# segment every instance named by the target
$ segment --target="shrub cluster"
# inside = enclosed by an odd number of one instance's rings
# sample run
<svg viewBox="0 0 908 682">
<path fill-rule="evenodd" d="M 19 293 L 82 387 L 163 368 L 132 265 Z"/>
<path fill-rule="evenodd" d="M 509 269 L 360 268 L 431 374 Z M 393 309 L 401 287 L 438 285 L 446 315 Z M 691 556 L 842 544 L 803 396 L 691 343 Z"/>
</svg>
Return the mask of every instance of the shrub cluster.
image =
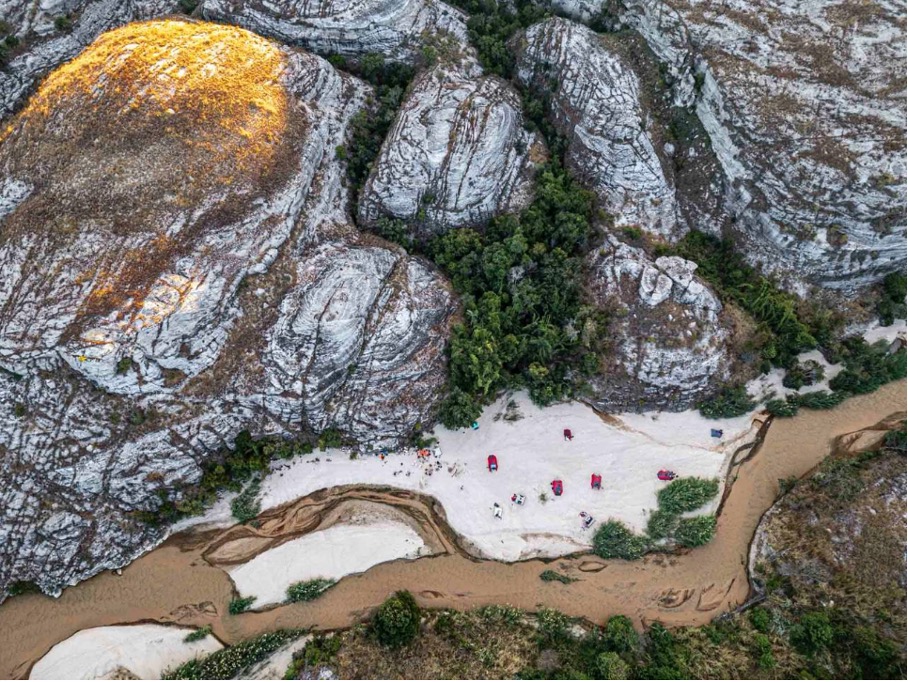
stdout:
<svg viewBox="0 0 908 682">
<path fill-rule="evenodd" d="M 228 606 L 228 612 L 232 615 L 238 615 L 247 611 L 256 599 L 256 596 L 250 596 L 246 597 L 238 597 L 231 600 Z"/>
<path fill-rule="evenodd" d="M 723 419 L 732 418 L 746 414 L 756 407 L 756 403 L 747 392 L 745 387 L 741 385 L 723 387 L 716 396 L 698 403 L 698 410 L 704 417 L 712 419 Z"/>
<path fill-rule="evenodd" d="M 898 318 L 904 319 L 906 315 L 906 296 L 908 292 L 906 288 L 906 276 L 904 272 L 898 272 L 887 275 L 880 284 L 879 291 L 880 298 L 876 308 L 882 325 L 889 326 Z"/>
<path fill-rule="evenodd" d="M 184 637 L 184 642 L 189 643 L 199 641 L 206 638 L 212 633 L 212 629 L 211 625 L 205 625 L 207 626 L 199 627 Z"/>
<path fill-rule="evenodd" d="M 681 519 L 682 514 L 697 510 L 715 497 L 719 491 L 718 479 L 679 478 L 658 492 L 659 507 L 651 512 L 647 525 L 646 536 L 637 535 L 620 521 L 610 519 L 598 528 L 593 540 L 593 551 L 603 558 L 618 558 L 634 560 L 639 558 L 660 540 L 670 540 L 681 546 L 694 547 L 708 543 L 714 535 L 716 527 L 716 516 L 706 515 Z"/>
<path fill-rule="evenodd" d="M 242 523 L 246 523 L 254 519 L 261 512 L 261 503 L 259 498 L 260 484 L 259 480 L 253 480 L 231 503 L 231 511 L 233 516 Z"/>
<path fill-rule="evenodd" d="M 400 648 L 410 643 L 418 635 L 421 615 L 420 610 L 412 595 L 406 591 L 399 591 L 383 603 L 378 609 L 373 617 L 371 625 L 374 635 L 382 645 L 392 648 Z"/>
<path fill-rule="evenodd" d="M 693 477 L 676 479 L 660 490 L 658 494 L 659 509 L 666 512 L 677 514 L 695 511 L 711 500 L 718 494 L 719 486 L 717 479 L 704 479 Z"/>
<path fill-rule="evenodd" d="M 367 179 L 385 138 L 395 118 L 406 91 L 415 73 L 414 68 L 406 64 L 386 61 L 381 54 L 369 53 L 356 60 L 349 60 L 336 54 L 328 59 L 335 67 L 352 73 L 373 85 L 374 93 L 366 102 L 366 107 L 355 115 L 351 121 L 350 145 L 337 149 L 337 156 L 346 161 L 347 176 L 351 187 L 350 198 L 355 201 L 361 188 Z"/>
<path fill-rule="evenodd" d="M 295 583 L 287 587 L 287 602 L 305 602 L 312 601 L 317 598 L 328 589 L 334 585 L 337 581 L 321 578 L 318 578 Z"/>
<path fill-rule="evenodd" d="M 734 301 L 757 321 L 762 338 L 760 353 L 763 360 L 770 364 L 785 367 L 789 366 L 799 353 L 817 347 L 818 341 L 814 331 L 822 331 L 818 322 L 816 330 L 811 328 L 810 320 L 804 321 L 799 313 L 799 301 L 795 295 L 781 290 L 774 281 L 762 276 L 746 263 L 730 241 L 721 240 L 701 232 L 692 231 L 673 248 L 675 254 L 698 264 L 697 274 L 709 282 L 723 299 Z M 669 247 L 664 247 L 660 252 L 667 253 Z"/>
<path fill-rule="evenodd" d="M 253 664 L 262 660 L 289 641 L 302 635 L 302 631 L 292 630 L 279 630 L 220 650 L 202 658 L 189 661 L 172 670 L 167 670 L 162 677 L 166 680 L 191 679 L 232 679 Z"/>
<path fill-rule="evenodd" d="M 582 305 L 582 256 L 591 234 L 592 195 L 574 182 L 563 168 L 553 163 L 539 173 L 535 201 L 518 216 L 508 215 L 492 220 L 483 233 L 467 228 L 453 230 L 433 240 L 428 246 L 433 260 L 447 273 L 464 304 L 464 322 L 454 327 L 450 343 L 450 393 L 440 412 L 444 425 L 453 428 L 469 425 L 479 414 L 482 408 L 502 389 L 525 386 L 536 403 L 544 405 L 571 395 L 584 375 L 598 370 L 597 356 L 606 319 L 600 310 Z"/>
</svg>

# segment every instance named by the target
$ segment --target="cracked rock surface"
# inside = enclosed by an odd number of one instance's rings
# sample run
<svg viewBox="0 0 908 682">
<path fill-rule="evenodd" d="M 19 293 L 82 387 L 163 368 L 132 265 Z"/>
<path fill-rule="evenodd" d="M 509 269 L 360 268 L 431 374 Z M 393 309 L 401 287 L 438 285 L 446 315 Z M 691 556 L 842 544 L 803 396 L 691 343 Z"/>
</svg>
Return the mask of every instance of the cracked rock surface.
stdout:
<svg viewBox="0 0 908 682">
<path fill-rule="evenodd" d="M 503 212 L 520 210 L 531 200 L 534 159 L 544 158 L 545 150 L 539 136 L 526 130 L 519 96 L 513 88 L 499 77 L 482 75 L 480 67 L 470 60 L 460 64 L 439 65 L 417 77 L 382 148 L 374 169 L 364 188 L 359 208 L 361 222 L 368 224 L 383 216 L 414 221 L 420 230 L 436 234 L 447 228 L 479 223 Z"/>
<path fill-rule="evenodd" d="M 49 592 L 136 557 L 163 532 L 138 522 L 133 512 L 157 508 L 160 492 L 198 482 L 202 464 L 246 428 L 255 435 L 318 432 L 330 427 L 370 446 L 406 437 L 417 422 L 429 422 L 446 376 L 443 349 L 455 303 L 447 283 L 428 265 L 352 227 L 335 148 L 344 141 L 349 120 L 363 103 L 368 87 L 316 57 L 279 46 L 237 28 L 175 20 L 130 25 L 105 34 L 75 60 L 55 71 L 9 124 L 0 141 L 0 268 L 6 275 L 0 283 L 0 446 L 4 461 L 0 507 L 0 595 L 15 580 L 34 580 Z"/>
<path fill-rule="evenodd" d="M 726 209 L 733 220 L 731 227 L 747 259 L 794 282 L 815 284 L 851 293 L 905 266 L 906 167 L 904 150 L 905 94 L 905 3 L 889 0 L 870 3 L 836 0 L 729 0 L 720 4 L 690 0 L 625 0 L 619 20 L 638 31 L 668 68 L 677 104 L 695 106 L 727 178 Z M 561 9 L 582 19 L 602 9 L 603 2 L 559 0 Z"/>
<path fill-rule="evenodd" d="M 328 0 L 320 3 L 307 0 L 204 0 L 201 7 L 202 16 L 210 20 L 228 21 L 265 35 L 321 53 L 336 53 L 347 56 L 356 56 L 368 53 L 380 53 L 390 59 L 409 60 L 418 54 L 425 40 L 430 36 L 447 35 L 462 46 L 467 42 L 465 16 L 458 10 L 435 0 Z"/>
<path fill-rule="evenodd" d="M 612 314 L 608 336 L 613 343 L 607 360 L 610 364 L 591 382 L 596 396 L 590 401 L 603 409 L 638 410 L 645 408 L 688 407 L 718 382 L 728 379 L 731 362 L 729 351 L 731 325 L 718 298 L 695 274 L 696 264 L 678 257 L 661 257 L 653 261 L 641 250 L 609 237 L 588 259 L 590 289 L 594 300 Z"/>
<path fill-rule="evenodd" d="M 559 18 L 553 18 L 530 27 L 518 45 L 518 78 L 525 84 L 543 91 L 551 88 L 550 114 L 554 124 L 569 142 L 565 160 L 585 182 L 597 193 L 618 227 L 636 226 L 648 233 L 672 240 L 687 231 L 678 209 L 673 183 L 654 147 L 648 127 L 650 123 L 641 106 L 638 77 L 616 55 L 608 50 L 600 36 L 582 25 Z"/>
</svg>

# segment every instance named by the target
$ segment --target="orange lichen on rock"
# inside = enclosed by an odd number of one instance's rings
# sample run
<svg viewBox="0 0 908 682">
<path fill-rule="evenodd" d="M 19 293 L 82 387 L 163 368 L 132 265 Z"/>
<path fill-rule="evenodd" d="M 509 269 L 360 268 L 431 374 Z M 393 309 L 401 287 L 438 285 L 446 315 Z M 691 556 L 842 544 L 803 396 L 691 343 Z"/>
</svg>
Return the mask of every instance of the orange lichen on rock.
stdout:
<svg viewBox="0 0 908 682">
<path fill-rule="evenodd" d="M 279 46 L 241 28 L 176 19 L 132 23 L 104 34 L 77 57 L 48 75 L 23 112 L 24 124 L 51 116 L 62 100 L 82 99 L 89 110 L 100 110 L 134 136 L 153 130 L 156 134 L 178 137 L 189 145 L 204 148 L 208 154 L 231 155 L 236 162 L 256 158 L 256 164 L 267 163 L 286 124 L 288 101 L 280 78 L 285 64 Z M 16 124 L 10 124 L 3 136 L 8 136 Z"/>
</svg>

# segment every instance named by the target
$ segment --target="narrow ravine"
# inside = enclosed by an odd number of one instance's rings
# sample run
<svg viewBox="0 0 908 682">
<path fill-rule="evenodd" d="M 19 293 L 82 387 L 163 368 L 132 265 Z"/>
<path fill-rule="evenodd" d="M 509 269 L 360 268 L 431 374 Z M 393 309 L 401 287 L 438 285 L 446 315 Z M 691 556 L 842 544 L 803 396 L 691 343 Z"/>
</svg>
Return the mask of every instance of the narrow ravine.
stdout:
<svg viewBox="0 0 908 682">
<path fill-rule="evenodd" d="M 195 625 L 210 623 L 220 640 L 230 643 L 280 627 L 340 628 L 358 621 L 396 589 L 410 589 L 423 606 L 465 609 L 502 602 L 533 611 L 544 605 L 597 622 L 621 612 L 642 623 L 658 620 L 668 625 L 700 625 L 747 600 L 749 593 L 746 566 L 749 545 L 761 517 L 777 497 L 779 479 L 806 474 L 826 456 L 836 438 L 905 414 L 906 381 L 901 380 L 827 411 L 801 411 L 796 418 L 774 420 L 759 451 L 732 473 L 737 477 L 722 509 L 714 542 L 683 555 L 655 555 L 638 562 L 604 561 L 592 555 L 546 561 L 532 560 L 512 564 L 472 559 L 463 551 L 430 499 L 408 493 L 346 489 L 331 498 L 322 492 L 268 513 L 257 536 L 266 538 L 261 547 L 273 544 L 273 537 L 294 537 L 313 529 L 319 516 L 345 500 L 358 499 L 395 506 L 419 523 L 424 539 L 441 553 L 433 557 L 386 563 L 345 579 L 314 602 L 284 606 L 237 616 L 225 615 L 234 588 L 227 574 L 203 558 L 251 531 L 238 528 L 176 535 L 123 570 L 121 577 L 108 572 L 66 590 L 58 600 L 33 594 L 12 598 L 0 607 L 0 676 L 26 678 L 31 665 L 57 643 L 84 628 L 149 621 Z M 540 582 L 539 573 L 549 564 L 580 580 L 569 585 Z"/>
</svg>

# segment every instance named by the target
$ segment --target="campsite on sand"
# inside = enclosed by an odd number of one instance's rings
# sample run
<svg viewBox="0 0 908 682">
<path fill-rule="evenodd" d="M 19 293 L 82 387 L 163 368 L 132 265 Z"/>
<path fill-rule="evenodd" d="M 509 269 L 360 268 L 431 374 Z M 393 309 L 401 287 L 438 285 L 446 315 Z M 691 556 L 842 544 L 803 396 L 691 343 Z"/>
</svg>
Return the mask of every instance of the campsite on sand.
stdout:
<svg viewBox="0 0 908 682">
<path fill-rule="evenodd" d="M 110 670 L 147 664 L 144 653 L 124 649 L 105 627 L 125 622 L 166 624 L 180 636 L 165 646 L 143 648 L 161 671 L 179 664 L 194 655 L 178 644 L 192 629 L 209 625 L 216 640 L 229 645 L 280 628 L 337 629 L 359 622 L 394 590 L 408 589 L 427 607 L 466 609 L 503 602 L 532 612 L 544 606 L 597 623 L 616 613 L 626 614 L 637 624 L 656 619 L 670 626 L 703 624 L 746 601 L 750 593 L 747 571 L 747 551 L 759 520 L 777 497 L 780 479 L 803 476 L 829 454 L 831 438 L 855 433 L 888 418 L 904 418 L 906 384 L 903 379 L 868 395 L 852 398 L 829 411 L 804 410 L 797 417 L 773 421 L 755 457 L 733 471 L 735 482 L 721 512 L 715 540 L 682 556 L 653 556 L 637 562 L 603 561 L 591 555 L 564 557 L 551 564 L 536 559 L 511 563 L 475 560 L 451 549 L 433 557 L 387 562 L 340 581 L 315 600 L 229 616 L 227 604 L 239 595 L 226 570 L 208 562 L 211 548 L 240 528 L 250 539 L 279 528 L 291 529 L 305 499 L 261 515 L 266 519 L 261 529 L 235 525 L 225 530 L 183 532 L 124 568 L 121 575 L 109 571 L 66 590 L 58 600 L 35 594 L 21 596 L 0 605 L 0 617 L 8 626 L 0 639 L 0 674 L 13 677 L 37 676 L 59 659 L 55 644 L 81 652 L 95 639 L 109 653 L 104 663 Z M 97 672 L 96 661 L 82 654 L 73 657 L 67 675 L 80 678 Z M 336 497 L 362 497 L 354 491 L 309 495 L 310 505 L 327 505 Z M 575 580 L 568 585 L 541 582 L 540 573 L 552 567 Z M 438 523 L 429 510 L 414 502 L 415 518 L 426 524 Z M 357 514 L 336 519 L 340 522 L 367 518 Z M 432 533 L 422 532 L 426 546 L 434 544 Z M 148 632 L 147 642 L 160 640 L 160 632 Z M 875 428 L 877 439 L 891 426 L 884 425 Z M 301 535 L 289 533 L 280 548 Z M 40 666 L 31 666 L 47 654 L 48 660 Z M 257 554 L 252 546 L 245 561 Z M 388 502 L 394 499 L 393 492 L 385 492 Z M 565 497 L 571 482 L 565 479 Z"/>
<path fill-rule="evenodd" d="M 331 449 L 275 463 L 273 472 L 262 482 L 262 508 L 266 510 L 326 488 L 349 485 L 388 486 L 415 491 L 438 499 L 453 529 L 460 534 L 476 556 L 507 561 L 564 555 L 590 548 L 593 528 L 583 522 L 582 512 L 597 520 L 617 519 L 641 531 L 650 512 L 657 507 L 657 493 L 667 482 L 658 480 L 658 471 L 671 470 L 684 477 L 723 478 L 727 457 L 752 434 L 752 416 L 726 420 L 706 420 L 694 411 L 679 413 L 650 413 L 602 417 L 583 403 L 569 402 L 540 409 L 523 393 L 503 397 L 484 411 L 475 427 L 453 431 L 440 427 L 433 434 L 437 441 L 421 454 L 417 448 L 352 456 L 349 450 Z M 204 516 L 189 520 L 177 528 L 232 525 L 229 501 L 226 497 Z M 552 481 L 562 481 L 562 494 L 554 495 Z M 601 476 L 601 489 L 591 487 L 591 476 Z M 489 471 L 489 459 L 493 454 L 497 461 L 497 471 Z M 715 510 L 717 499 L 699 514 Z M 512 501 L 513 496 L 524 496 L 523 505 Z M 349 552 L 351 561 L 355 562 L 356 545 Z"/>
<path fill-rule="evenodd" d="M 27 633 L 36 613 L 46 612 L 44 621 L 66 612 L 52 632 L 32 633 L 17 659 L 4 665 L 9 675 L 30 673 L 33 678 L 55 675 L 65 660 L 69 676 L 115 675 L 121 667 L 149 678 L 215 647 L 280 627 L 341 627 L 361 618 L 368 604 L 378 603 L 391 591 L 405 587 L 434 605 L 464 608 L 503 601 L 531 610 L 543 604 L 595 620 L 618 611 L 642 621 L 655 617 L 669 624 L 701 623 L 745 600 L 750 592 L 745 559 L 756 524 L 778 494 L 778 480 L 806 473 L 828 453 L 829 436 L 850 433 L 905 409 L 903 380 L 827 411 L 809 412 L 773 424 L 755 459 L 733 469 L 734 484 L 713 542 L 682 557 L 602 562 L 587 554 L 598 523 L 614 518 L 641 532 L 662 490 L 673 476 L 724 480 L 735 451 L 749 452 L 765 416 L 759 409 L 736 419 L 708 420 L 696 412 L 602 415 L 579 401 L 538 408 L 522 393 L 504 396 L 486 409 L 473 427 L 454 431 L 439 427 L 425 446 L 366 454 L 346 448 L 330 449 L 275 462 L 261 484 L 261 511 L 255 524 L 236 524 L 227 495 L 205 514 L 174 525 L 172 540 L 121 571 L 99 576 L 67 590 L 59 600 L 31 594 L 7 602 L 0 613 L 23 626 L 15 631 Z M 312 602 L 287 604 L 288 587 L 313 579 L 324 579 L 331 588 Z M 574 584 L 540 589 L 539 573 L 547 566 L 534 558 L 560 557 L 558 569 L 573 577 Z M 761 398 L 781 385 L 779 371 L 752 381 L 747 390 Z M 225 617 L 227 600 L 246 597 L 251 613 Z M 213 627 L 203 646 L 183 639 L 200 624 Z M 722 495 L 689 514 L 715 513 Z M 839 369 L 826 363 L 827 379 Z"/>
</svg>

